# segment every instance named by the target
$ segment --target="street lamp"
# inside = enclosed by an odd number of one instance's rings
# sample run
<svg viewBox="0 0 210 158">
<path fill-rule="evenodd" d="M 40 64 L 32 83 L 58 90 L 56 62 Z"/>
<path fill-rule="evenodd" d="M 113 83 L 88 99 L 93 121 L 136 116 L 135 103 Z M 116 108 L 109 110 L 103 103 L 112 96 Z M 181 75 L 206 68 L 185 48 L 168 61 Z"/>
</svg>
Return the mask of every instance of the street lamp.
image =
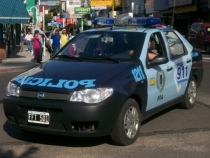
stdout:
<svg viewBox="0 0 210 158">
<path fill-rule="evenodd" d="M 28 11 L 30 16 L 33 16 L 33 26 L 35 22 L 34 19 L 34 15 L 32 11 L 32 9 L 35 9 L 36 10 L 35 15 L 36 13 L 36 26 L 38 22 L 38 8 L 36 6 L 32 6 Z"/>
</svg>

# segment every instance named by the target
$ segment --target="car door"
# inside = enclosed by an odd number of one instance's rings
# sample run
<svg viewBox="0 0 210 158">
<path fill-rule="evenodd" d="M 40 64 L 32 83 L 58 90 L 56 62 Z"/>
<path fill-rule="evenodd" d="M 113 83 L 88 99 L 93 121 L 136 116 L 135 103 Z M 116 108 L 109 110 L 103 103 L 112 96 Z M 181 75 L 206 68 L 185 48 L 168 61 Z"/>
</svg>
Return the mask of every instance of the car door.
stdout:
<svg viewBox="0 0 210 158">
<path fill-rule="evenodd" d="M 148 96 L 146 110 L 147 111 L 162 105 L 172 100 L 172 89 L 175 89 L 175 83 L 171 81 L 175 80 L 174 79 L 174 65 L 172 61 L 168 60 L 168 55 L 167 51 L 170 49 L 165 46 L 167 44 L 165 40 L 163 38 L 163 33 L 159 32 L 154 32 L 149 36 L 153 36 L 155 40 L 156 46 L 155 46 L 157 50 L 159 56 L 165 57 L 167 59 L 165 62 L 150 66 L 150 62 L 152 62 L 153 61 L 148 61 L 148 57 L 147 53 L 142 55 L 145 57 L 145 71 L 147 78 Z M 147 37 L 146 40 L 145 45 L 147 45 L 147 40 L 151 37 Z M 141 60 L 144 60 L 143 56 Z"/>
<path fill-rule="evenodd" d="M 175 84 L 175 88 L 171 90 L 172 94 L 172 98 L 177 98 L 181 96 L 185 93 L 186 88 L 188 84 L 189 79 L 191 70 L 192 68 L 192 59 L 190 51 L 191 47 L 189 48 L 185 48 L 187 47 L 183 44 L 189 42 L 177 32 L 175 31 L 169 31 L 165 33 L 167 34 L 166 35 L 170 50 L 170 60 L 172 61 L 174 69 L 174 76 L 173 81 Z"/>
<path fill-rule="evenodd" d="M 203 25 L 199 25 L 198 29 L 199 29 L 196 39 L 197 44 L 197 48 L 205 49 L 205 42 L 206 44 L 205 40 L 206 36 L 205 31 L 205 29 Z"/>
<path fill-rule="evenodd" d="M 196 39 L 198 34 L 198 27 L 199 29 L 198 24 L 194 24 L 196 23 L 192 24 L 192 26 L 190 28 L 189 34 L 189 38 L 188 39 L 191 44 L 195 47 L 198 47 Z"/>
</svg>

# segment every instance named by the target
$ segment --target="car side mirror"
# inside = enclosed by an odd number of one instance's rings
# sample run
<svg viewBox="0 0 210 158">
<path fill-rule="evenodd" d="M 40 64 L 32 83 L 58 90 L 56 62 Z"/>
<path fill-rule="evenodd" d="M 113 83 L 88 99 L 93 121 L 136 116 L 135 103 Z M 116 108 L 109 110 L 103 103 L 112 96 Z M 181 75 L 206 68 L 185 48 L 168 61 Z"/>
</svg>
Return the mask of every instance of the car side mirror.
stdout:
<svg viewBox="0 0 210 158">
<path fill-rule="evenodd" d="M 167 61 L 169 60 L 165 57 L 161 56 L 156 56 L 155 58 L 150 61 L 149 62 L 149 66 L 157 65 L 161 64 L 169 62 Z"/>
</svg>

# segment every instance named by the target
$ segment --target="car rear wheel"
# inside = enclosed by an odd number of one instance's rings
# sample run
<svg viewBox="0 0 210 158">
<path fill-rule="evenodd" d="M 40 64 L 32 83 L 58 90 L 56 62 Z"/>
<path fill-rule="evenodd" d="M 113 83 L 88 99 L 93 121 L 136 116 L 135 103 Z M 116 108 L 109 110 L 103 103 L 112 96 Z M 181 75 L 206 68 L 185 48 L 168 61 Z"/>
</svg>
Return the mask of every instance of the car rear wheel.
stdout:
<svg viewBox="0 0 210 158">
<path fill-rule="evenodd" d="M 114 143 L 125 146 L 134 143 L 138 137 L 138 136 L 140 129 L 141 119 L 141 115 L 138 103 L 133 99 L 128 99 L 123 106 L 121 110 L 115 125 L 113 132 L 111 133 L 111 137 Z"/>
<path fill-rule="evenodd" d="M 197 86 L 196 81 L 194 77 L 192 77 L 189 82 L 187 88 L 186 92 L 185 93 L 185 100 L 181 105 L 182 108 L 189 109 L 193 108 L 196 101 L 197 93 Z"/>
</svg>

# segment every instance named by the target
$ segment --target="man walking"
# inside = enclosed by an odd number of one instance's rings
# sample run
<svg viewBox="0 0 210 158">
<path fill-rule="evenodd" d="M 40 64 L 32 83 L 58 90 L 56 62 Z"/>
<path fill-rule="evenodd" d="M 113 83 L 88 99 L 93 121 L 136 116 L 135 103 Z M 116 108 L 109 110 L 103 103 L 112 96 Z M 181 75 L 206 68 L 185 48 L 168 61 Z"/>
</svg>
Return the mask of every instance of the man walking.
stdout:
<svg viewBox="0 0 210 158">
<path fill-rule="evenodd" d="M 57 52 L 60 48 L 60 40 L 59 29 L 57 28 L 56 27 L 53 31 L 52 35 L 51 39 L 52 37 L 52 46 L 53 52 L 52 50 L 52 55 Z"/>
</svg>

